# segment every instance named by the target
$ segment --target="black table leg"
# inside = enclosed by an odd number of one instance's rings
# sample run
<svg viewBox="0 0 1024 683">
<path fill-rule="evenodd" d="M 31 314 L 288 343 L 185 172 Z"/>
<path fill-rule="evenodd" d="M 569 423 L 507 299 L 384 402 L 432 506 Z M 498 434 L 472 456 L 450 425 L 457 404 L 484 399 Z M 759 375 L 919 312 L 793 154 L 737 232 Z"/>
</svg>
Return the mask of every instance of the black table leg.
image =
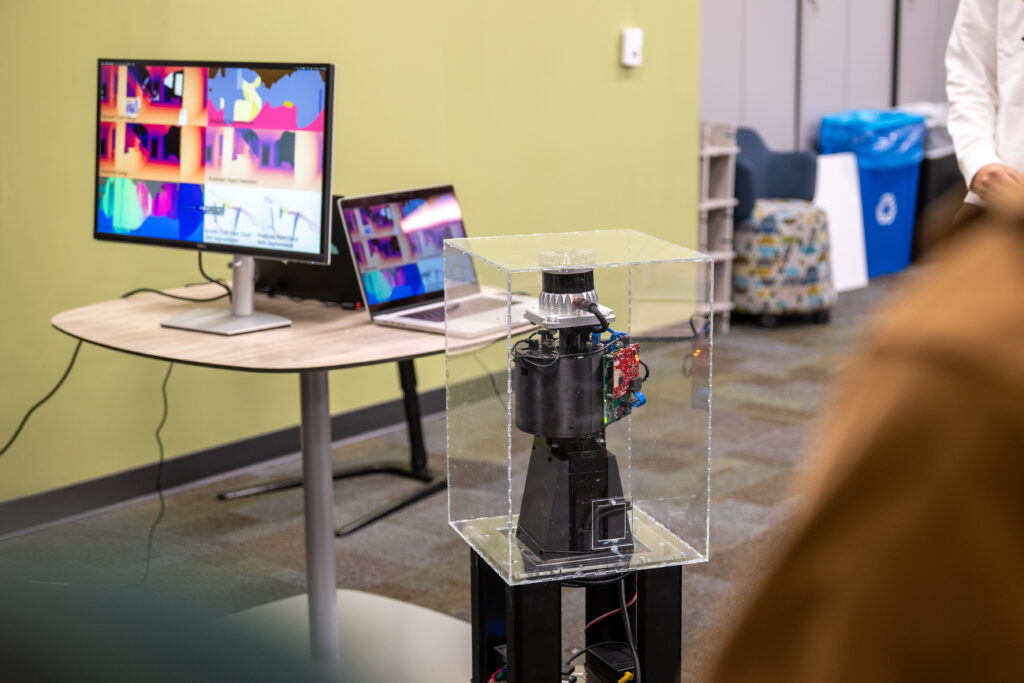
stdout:
<svg viewBox="0 0 1024 683">
<path fill-rule="evenodd" d="M 634 634 L 643 680 L 661 683 L 679 683 L 681 675 L 681 566 L 634 572 L 626 581 L 626 602 L 630 601 L 635 593 L 637 600 L 629 608 L 629 615 Z M 620 609 L 619 583 L 586 587 L 586 619 L 588 624 L 602 616 Z M 592 626 L 586 633 L 587 647 L 606 641 L 625 642 L 625 628 L 621 613 L 615 613 Z"/>
<path fill-rule="evenodd" d="M 507 585 L 475 551 L 471 551 L 472 630 L 473 648 L 473 683 L 489 683 L 493 674 L 507 664 L 505 680 L 509 683 L 556 683 L 561 680 L 561 583 L 553 581 L 513 586 Z M 496 648 L 504 644 L 504 658 Z"/>
<path fill-rule="evenodd" d="M 635 626 L 637 634 L 637 647 L 644 681 L 653 682 L 679 683 L 681 678 L 682 616 L 682 567 L 676 566 L 638 572 L 638 597 L 635 616 Z"/>
<path fill-rule="evenodd" d="M 424 443 L 421 414 L 416 387 L 416 378 L 413 360 L 398 361 L 399 376 L 403 395 L 403 403 L 406 420 L 410 451 L 410 462 L 408 470 L 396 464 L 389 467 L 387 473 L 423 481 L 427 484 L 408 495 L 335 530 L 336 537 L 343 537 L 415 503 L 446 489 L 448 480 L 442 478 L 435 481 L 433 473 L 428 468 L 427 455 Z"/>
<path fill-rule="evenodd" d="M 497 648 L 507 644 L 506 621 L 506 584 L 476 552 L 471 550 L 472 660 L 472 676 L 471 683 L 488 683 L 494 673 L 504 665 L 504 658 Z"/>
<path fill-rule="evenodd" d="M 510 683 L 526 683 L 545 681 L 560 681 L 561 649 L 561 584 L 557 582 L 543 582 L 510 587 L 507 594 L 506 611 L 508 642 L 507 654 L 508 666 L 506 680 Z"/>
<path fill-rule="evenodd" d="M 403 394 L 403 404 L 409 439 L 409 464 L 399 463 L 385 463 L 333 470 L 333 481 L 357 477 L 384 474 L 412 479 L 427 484 L 411 494 L 395 501 L 367 515 L 337 529 L 334 534 L 340 538 L 404 508 L 446 489 L 447 483 L 445 479 L 436 479 L 433 473 L 429 470 L 423 436 L 422 419 L 416 388 L 415 368 L 412 360 L 398 361 L 399 376 Z M 293 478 L 225 491 L 218 494 L 219 500 L 234 500 L 303 486 L 303 478 Z"/>
<path fill-rule="evenodd" d="M 416 374 L 413 360 L 404 360 L 398 362 L 400 384 L 403 394 L 403 403 L 410 449 L 410 472 L 426 481 L 430 481 L 432 476 L 428 468 L 426 451 L 424 442 L 421 412 L 418 399 Z"/>
<path fill-rule="evenodd" d="M 471 551 L 473 683 L 489 683 L 493 674 L 507 663 L 506 681 L 510 683 L 555 683 L 561 680 L 561 582 L 555 581 L 509 586 L 475 551 Z M 643 680 L 648 683 L 681 683 L 681 566 L 632 572 L 625 581 L 627 603 L 636 594 L 636 600 L 628 608 Z M 592 624 L 585 637 L 587 647 L 610 643 L 621 644 L 611 648 L 604 646 L 597 656 L 632 657 L 626 646 L 625 624 L 620 611 L 620 583 L 586 585 L 586 624 Z M 588 667 L 588 680 L 603 681 L 608 680 Z"/>
</svg>

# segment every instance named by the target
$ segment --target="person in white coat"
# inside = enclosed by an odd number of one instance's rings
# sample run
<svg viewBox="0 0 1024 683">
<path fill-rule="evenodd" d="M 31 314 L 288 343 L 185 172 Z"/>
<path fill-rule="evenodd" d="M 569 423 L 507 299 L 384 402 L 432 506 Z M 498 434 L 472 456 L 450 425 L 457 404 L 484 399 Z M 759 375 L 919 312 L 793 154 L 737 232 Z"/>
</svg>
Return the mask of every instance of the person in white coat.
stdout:
<svg viewBox="0 0 1024 683">
<path fill-rule="evenodd" d="M 966 201 L 970 204 L 985 206 L 1000 189 L 1024 185 L 1024 92 L 1024 0 L 960 0 L 946 55 L 947 93 L 950 104 L 948 127 L 955 145 L 958 162 L 970 192 Z"/>
</svg>

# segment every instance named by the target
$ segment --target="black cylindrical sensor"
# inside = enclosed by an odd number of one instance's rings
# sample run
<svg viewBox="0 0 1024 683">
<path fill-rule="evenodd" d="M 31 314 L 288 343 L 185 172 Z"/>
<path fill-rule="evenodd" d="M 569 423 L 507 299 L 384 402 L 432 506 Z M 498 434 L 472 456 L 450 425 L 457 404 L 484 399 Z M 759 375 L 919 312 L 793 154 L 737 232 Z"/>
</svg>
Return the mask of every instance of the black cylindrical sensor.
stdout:
<svg viewBox="0 0 1024 683">
<path fill-rule="evenodd" d="M 594 270 L 585 270 L 564 272 L 550 271 L 544 270 L 542 274 L 542 292 L 554 294 L 565 294 L 584 293 L 594 289 Z"/>
</svg>

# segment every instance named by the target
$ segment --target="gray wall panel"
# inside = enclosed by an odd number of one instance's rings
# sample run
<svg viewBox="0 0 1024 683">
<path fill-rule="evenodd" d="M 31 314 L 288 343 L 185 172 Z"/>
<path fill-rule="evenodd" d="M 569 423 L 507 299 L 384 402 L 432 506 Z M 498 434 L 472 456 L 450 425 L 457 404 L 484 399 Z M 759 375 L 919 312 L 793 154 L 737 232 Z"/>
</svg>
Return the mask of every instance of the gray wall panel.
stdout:
<svg viewBox="0 0 1024 683">
<path fill-rule="evenodd" d="M 705 120 L 722 121 L 755 128 L 764 136 L 769 145 L 779 149 L 793 149 L 793 140 L 796 88 L 796 0 L 703 0 L 701 8 L 701 118 Z"/>
<path fill-rule="evenodd" d="M 958 0 L 702 0 L 701 117 L 706 120 L 719 120 L 757 128 L 773 148 L 814 147 L 822 115 L 850 109 L 869 107 L 885 108 L 891 104 L 892 93 L 895 1 L 902 6 L 898 101 L 944 100 L 944 51 Z M 799 70 L 796 63 L 798 43 L 801 54 Z"/>
<path fill-rule="evenodd" d="M 741 34 L 744 26 L 743 10 L 747 0 L 703 0 L 701 6 L 701 19 L 700 116 L 704 120 L 738 123 L 742 116 L 742 89 L 744 62 L 742 55 L 743 43 Z"/>
<path fill-rule="evenodd" d="M 848 67 L 850 71 L 846 108 L 887 108 L 891 105 L 895 6 L 893 0 L 849 0 L 849 42 Z"/>
<path fill-rule="evenodd" d="M 900 0 L 901 14 L 897 103 L 902 104 L 925 101 L 946 101 L 944 57 L 946 47 L 958 4 L 958 0 Z"/>
<path fill-rule="evenodd" d="M 746 32 L 747 40 L 744 93 L 743 123 L 757 129 L 770 147 L 782 150 L 795 149 L 794 128 L 796 89 L 796 66 L 797 8 L 794 0 L 748 0 L 746 15 Z"/>
<path fill-rule="evenodd" d="M 850 9 L 848 0 L 801 0 L 803 4 L 802 27 L 801 109 L 800 113 L 801 146 L 812 149 L 818 136 L 820 117 L 847 108 L 851 70 L 849 66 L 850 42 L 849 23 Z"/>
</svg>

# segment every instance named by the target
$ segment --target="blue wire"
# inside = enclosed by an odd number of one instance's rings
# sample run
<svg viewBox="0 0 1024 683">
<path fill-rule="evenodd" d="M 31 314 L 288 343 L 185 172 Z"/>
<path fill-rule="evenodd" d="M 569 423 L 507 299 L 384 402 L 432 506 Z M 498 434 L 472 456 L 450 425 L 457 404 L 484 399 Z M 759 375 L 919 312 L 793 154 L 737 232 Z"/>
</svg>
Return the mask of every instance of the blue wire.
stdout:
<svg viewBox="0 0 1024 683">
<path fill-rule="evenodd" d="M 610 328 L 607 330 L 610 334 L 609 339 L 603 344 L 609 349 L 618 339 L 628 336 L 626 333 L 617 331 Z M 601 343 L 600 339 L 601 333 L 592 333 L 592 343 L 597 344 Z"/>
</svg>

